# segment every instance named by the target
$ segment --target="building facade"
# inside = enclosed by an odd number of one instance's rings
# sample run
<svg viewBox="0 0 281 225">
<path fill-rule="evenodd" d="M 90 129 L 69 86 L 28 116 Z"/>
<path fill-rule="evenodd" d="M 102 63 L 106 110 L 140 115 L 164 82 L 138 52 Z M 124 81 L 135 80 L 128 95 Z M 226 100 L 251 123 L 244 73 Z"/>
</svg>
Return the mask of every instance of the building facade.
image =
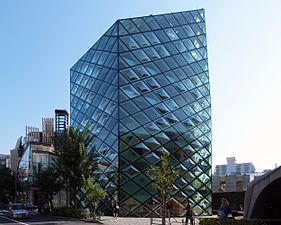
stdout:
<svg viewBox="0 0 281 225">
<path fill-rule="evenodd" d="M 163 155 L 168 152 L 170 164 L 180 169 L 180 176 L 174 181 L 174 188 L 171 198 L 177 207 L 177 211 L 184 211 L 187 199 L 192 201 L 194 212 L 199 215 L 211 213 L 211 110 L 204 9 L 197 10 L 117 20 L 95 44 L 83 56 L 71 69 L 70 83 L 71 87 L 71 109 L 70 118 L 71 126 L 83 128 L 88 127 L 95 138 L 91 145 L 96 147 L 99 157 L 98 180 L 107 191 L 109 197 L 100 205 L 100 210 L 106 213 L 111 211 L 110 200 L 115 199 L 120 204 L 120 216 L 137 216 L 146 217 L 159 214 L 161 209 L 161 198 L 153 187 L 149 172 L 150 166 L 159 163 Z M 82 189 L 78 196 L 81 206 L 92 208 L 92 203 L 87 199 L 87 195 Z"/>
<path fill-rule="evenodd" d="M 214 173 L 215 176 L 219 176 L 234 175 L 253 175 L 256 171 L 254 166 L 253 163 L 236 163 L 236 161 L 235 157 L 228 157 L 227 160 L 227 164 L 220 165 L 216 165 Z"/>
<path fill-rule="evenodd" d="M 18 141 L 16 147 L 14 151 L 20 150 L 19 158 L 18 163 L 17 173 L 24 187 L 23 193 L 21 196 L 17 196 L 21 201 L 38 206 L 43 203 L 39 201 L 40 198 L 38 188 L 33 187 L 33 183 L 36 176 L 40 170 L 48 167 L 53 161 L 55 157 L 55 152 L 53 144 L 54 132 L 54 118 L 42 118 L 42 128 L 41 132 L 39 128 L 27 126 L 26 129 L 26 134 L 22 141 Z"/>
<path fill-rule="evenodd" d="M 10 155 L 0 154 L 0 167 L 2 167 L 6 168 L 6 167 L 10 168 L 9 165 L 10 165 L 9 161 L 10 159 Z"/>
<path fill-rule="evenodd" d="M 250 182 L 254 180 L 254 176 L 253 175 L 249 175 L 243 174 L 245 175 L 235 175 L 219 176 L 215 176 L 217 175 L 212 176 L 212 191 L 213 193 L 222 192 L 245 192 Z"/>
</svg>

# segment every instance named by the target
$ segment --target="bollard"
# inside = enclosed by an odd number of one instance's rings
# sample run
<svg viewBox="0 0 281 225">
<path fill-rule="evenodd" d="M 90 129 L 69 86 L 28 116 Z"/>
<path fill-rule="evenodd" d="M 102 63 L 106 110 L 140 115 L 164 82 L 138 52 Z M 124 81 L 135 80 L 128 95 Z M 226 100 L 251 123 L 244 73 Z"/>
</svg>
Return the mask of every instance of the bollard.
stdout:
<svg viewBox="0 0 281 225">
<path fill-rule="evenodd" d="M 86 219 L 90 219 L 90 212 L 89 208 L 87 208 L 85 209 L 86 213 Z"/>
</svg>

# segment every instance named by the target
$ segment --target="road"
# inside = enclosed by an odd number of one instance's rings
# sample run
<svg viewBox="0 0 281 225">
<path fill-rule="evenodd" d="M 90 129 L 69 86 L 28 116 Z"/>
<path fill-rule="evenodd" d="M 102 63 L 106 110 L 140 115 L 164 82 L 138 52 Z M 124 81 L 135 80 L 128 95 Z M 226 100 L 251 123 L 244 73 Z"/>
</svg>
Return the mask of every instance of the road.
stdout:
<svg viewBox="0 0 281 225">
<path fill-rule="evenodd" d="M 15 225 L 18 224 L 16 225 L 21 224 L 17 221 L 8 219 L 3 216 L 0 215 L 0 224 L 2 225 L 6 225 L 6 224 L 11 225 Z"/>
<path fill-rule="evenodd" d="M 72 225 L 85 224 L 85 222 L 84 221 L 74 220 L 69 220 L 66 218 L 52 216 L 36 215 L 31 215 L 28 219 L 14 220 L 6 217 L 2 215 L 0 215 L 0 225 L 44 225 Z"/>
<path fill-rule="evenodd" d="M 52 216 L 40 215 L 31 215 L 28 219 L 16 220 L 11 219 L 4 216 L 0 214 L 0 225 L 77 225 L 81 224 L 88 225 L 96 224 L 97 225 L 101 223 L 99 223 L 87 222 L 78 220 Z M 150 225 L 150 219 L 148 218 L 120 218 L 114 219 L 111 217 L 106 216 L 102 217 L 102 224 L 107 225 Z"/>
</svg>

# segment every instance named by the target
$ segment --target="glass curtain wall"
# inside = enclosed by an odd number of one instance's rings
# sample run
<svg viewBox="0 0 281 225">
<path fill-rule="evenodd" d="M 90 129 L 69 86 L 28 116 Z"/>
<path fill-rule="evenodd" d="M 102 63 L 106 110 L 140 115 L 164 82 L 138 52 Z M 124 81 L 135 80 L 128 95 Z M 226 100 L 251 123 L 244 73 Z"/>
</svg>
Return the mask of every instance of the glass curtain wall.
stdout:
<svg viewBox="0 0 281 225">
<path fill-rule="evenodd" d="M 171 200 L 178 210 L 183 212 L 188 198 L 193 205 L 194 211 L 197 215 L 206 214 L 211 214 L 211 110 L 204 9 L 118 20 L 71 69 L 71 126 L 83 128 L 90 125 L 91 133 L 97 136 L 93 142 L 100 156 L 99 163 L 99 182 L 104 186 L 108 193 L 108 198 L 100 205 L 100 210 L 111 212 L 110 202 L 113 198 L 119 202 L 121 215 L 146 217 L 160 213 L 161 198 L 153 187 L 148 168 L 160 162 L 160 157 L 166 153 L 170 154 L 168 162 L 180 170 L 180 175 L 175 181 Z M 79 199 L 83 207 L 90 207 L 91 203 L 87 198 L 85 191 L 81 190 Z"/>
</svg>

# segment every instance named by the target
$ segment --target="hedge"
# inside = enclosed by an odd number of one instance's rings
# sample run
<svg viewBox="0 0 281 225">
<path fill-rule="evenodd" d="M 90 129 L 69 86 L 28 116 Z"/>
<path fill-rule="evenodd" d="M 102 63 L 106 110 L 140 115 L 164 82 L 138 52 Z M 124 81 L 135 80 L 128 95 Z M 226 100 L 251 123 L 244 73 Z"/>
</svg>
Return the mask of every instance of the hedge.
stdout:
<svg viewBox="0 0 281 225">
<path fill-rule="evenodd" d="M 265 223 L 260 220 L 244 220 L 246 219 L 238 220 L 221 220 L 213 218 L 203 219 L 204 218 L 200 219 L 199 225 L 266 225 L 266 223 Z"/>
<path fill-rule="evenodd" d="M 57 207 L 52 210 L 51 214 L 57 216 L 70 217 L 82 219 L 80 218 L 86 218 L 87 214 L 86 210 L 82 209 L 77 209 L 75 213 L 75 210 L 73 208 L 63 207 Z"/>
</svg>

